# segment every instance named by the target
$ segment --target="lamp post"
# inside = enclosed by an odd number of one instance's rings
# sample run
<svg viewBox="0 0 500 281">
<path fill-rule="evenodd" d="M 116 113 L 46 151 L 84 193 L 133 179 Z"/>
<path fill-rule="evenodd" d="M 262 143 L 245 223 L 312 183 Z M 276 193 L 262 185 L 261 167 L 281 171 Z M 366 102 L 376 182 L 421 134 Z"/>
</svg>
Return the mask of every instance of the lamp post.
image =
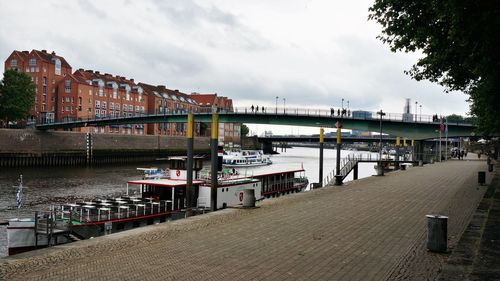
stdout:
<svg viewBox="0 0 500 281">
<path fill-rule="evenodd" d="M 343 110 L 343 106 L 344 98 L 342 98 L 342 103 L 341 110 Z"/>
<path fill-rule="evenodd" d="M 284 108 L 283 109 L 283 113 L 286 114 L 285 106 L 286 100 L 286 98 L 283 98 L 283 102 Z"/>
<path fill-rule="evenodd" d="M 347 100 L 347 108 L 349 111 L 349 100 Z"/>
<path fill-rule="evenodd" d="M 277 95 L 276 98 L 276 102 L 275 113 L 277 116 L 277 105 L 279 97 Z"/>
<path fill-rule="evenodd" d="M 420 111 L 420 121 L 422 121 L 422 104 L 419 105 Z"/>
<path fill-rule="evenodd" d="M 377 115 L 380 115 L 380 129 L 379 142 L 380 140 L 379 149 L 379 163 L 377 169 L 377 174 L 379 175 L 383 175 L 382 158 L 382 119 L 386 114 L 381 109 L 378 113 L 377 111 Z"/>
<path fill-rule="evenodd" d="M 415 123 L 417 120 L 417 106 L 418 102 L 416 100 L 415 102 Z"/>
</svg>

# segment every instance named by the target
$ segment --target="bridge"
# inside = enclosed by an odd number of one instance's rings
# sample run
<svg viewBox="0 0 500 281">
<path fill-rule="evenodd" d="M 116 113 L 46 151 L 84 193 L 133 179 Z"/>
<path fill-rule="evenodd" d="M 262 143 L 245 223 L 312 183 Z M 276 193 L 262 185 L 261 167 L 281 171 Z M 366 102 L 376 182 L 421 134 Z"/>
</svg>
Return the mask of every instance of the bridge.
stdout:
<svg viewBox="0 0 500 281">
<path fill-rule="evenodd" d="M 338 121 L 342 124 L 342 128 L 363 131 L 380 132 L 380 119 L 375 112 L 364 111 L 364 115 L 355 117 L 351 115 L 332 115 L 330 110 L 318 109 L 285 109 L 261 112 L 254 112 L 247 108 L 234 108 L 232 112 L 219 111 L 219 123 L 236 123 L 259 124 L 305 126 L 312 127 L 335 128 Z M 67 129 L 91 126 L 101 126 L 135 124 L 164 123 L 187 123 L 187 111 L 178 111 L 161 114 L 138 114 L 131 116 L 97 118 L 93 119 L 65 120 L 36 124 L 35 127 L 40 130 L 59 129 Z M 413 116 L 412 120 L 405 120 L 404 115 L 397 113 L 386 113 L 382 118 L 382 133 L 418 140 L 434 138 L 438 137 L 440 125 L 439 121 L 434 121 L 432 116 L 424 115 Z M 463 123 L 448 123 L 448 137 L 466 137 L 474 135 L 475 125 Z M 212 112 L 194 112 L 194 118 L 195 122 L 211 123 L 212 119 Z"/>
</svg>

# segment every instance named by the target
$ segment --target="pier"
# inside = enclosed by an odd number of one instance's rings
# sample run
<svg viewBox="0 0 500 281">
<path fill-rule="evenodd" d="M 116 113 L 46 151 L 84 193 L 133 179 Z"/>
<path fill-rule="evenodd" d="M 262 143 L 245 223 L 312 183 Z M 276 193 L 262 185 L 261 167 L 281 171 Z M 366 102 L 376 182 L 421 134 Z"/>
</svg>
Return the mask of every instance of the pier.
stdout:
<svg viewBox="0 0 500 281">
<path fill-rule="evenodd" d="M 426 252 L 426 215 L 438 213 L 449 216 L 448 234 L 450 248 L 454 247 L 468 224 L 486 190 L 486 186 L 478 185 L 478 171 L 486 171 L 486 162 L 471 154 L 468 161 L 449 161 L 390 173 L 383 177 L 371 177 L 347 183 L 342 186 L 330 186 L 309 192 L 295 194 L 272 200 L 265 200 L 252 209 L 228 209 L 186 219 L 137 229 L 0 259 L 0 279 L 5 280 L 234 280 L 338 280 L 435 279 L 445 262 L 445 255 Z M 491 181 L 492 173 L 486 173 L 487 182 Z"/>
</svg>

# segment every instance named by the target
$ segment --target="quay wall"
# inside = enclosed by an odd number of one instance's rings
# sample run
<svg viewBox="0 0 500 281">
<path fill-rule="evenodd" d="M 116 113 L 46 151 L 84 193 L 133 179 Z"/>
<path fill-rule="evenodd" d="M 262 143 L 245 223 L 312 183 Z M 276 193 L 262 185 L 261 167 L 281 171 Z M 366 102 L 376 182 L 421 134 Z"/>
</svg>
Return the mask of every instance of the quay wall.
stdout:
<svg viewBox="0 0 500 281">
<path fill-rule="evenodd" d="M 181 136 L 124 135 L 112 134 L 88 134 L 80 132 L 60 131 L 41 131 L 30 129 L 21 130 L 13 129 L 0 129 L 0 167 L 42 166 L 59 166 L 78 165 L 122 163 L 153 160 L 171 155 L 182 155 L 186 153 L 186 138 Z M 209 153 L 209 137 L 196 137 L 194 145 L 195 153 L 202 154 Z"/>
</svg>

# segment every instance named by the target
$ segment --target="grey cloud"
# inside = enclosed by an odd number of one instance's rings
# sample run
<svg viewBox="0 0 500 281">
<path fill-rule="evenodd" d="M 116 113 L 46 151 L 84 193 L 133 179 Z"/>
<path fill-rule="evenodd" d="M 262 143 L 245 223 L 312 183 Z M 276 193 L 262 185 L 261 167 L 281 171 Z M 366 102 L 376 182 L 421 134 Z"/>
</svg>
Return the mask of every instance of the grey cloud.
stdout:
<svg viewBox="0 0 500 281">
<path fill-rule="evenodd" d="M 228 26 L 234 26 L 238 25 L 237 19 L 234 15 L 222 11 L 213 5 L 208 8 L 205 8 L 190 0 L 174 0 L 172 1 L 153 1 L 153 3 L 166 17 L 170 21 L 175 24 L 189 25 L 193 28 L 201 22 L 205 21 L 206 22 L 221 24 Z"/>
<path fill-rule="evenodd" d="M 79 0 L 78 3 L 82 10 L 97 17 L 98 18 L 106 18 L 107 16 L 107 14 L 102 10 L 93 5 L 90 0 Z"/>
</svg>

